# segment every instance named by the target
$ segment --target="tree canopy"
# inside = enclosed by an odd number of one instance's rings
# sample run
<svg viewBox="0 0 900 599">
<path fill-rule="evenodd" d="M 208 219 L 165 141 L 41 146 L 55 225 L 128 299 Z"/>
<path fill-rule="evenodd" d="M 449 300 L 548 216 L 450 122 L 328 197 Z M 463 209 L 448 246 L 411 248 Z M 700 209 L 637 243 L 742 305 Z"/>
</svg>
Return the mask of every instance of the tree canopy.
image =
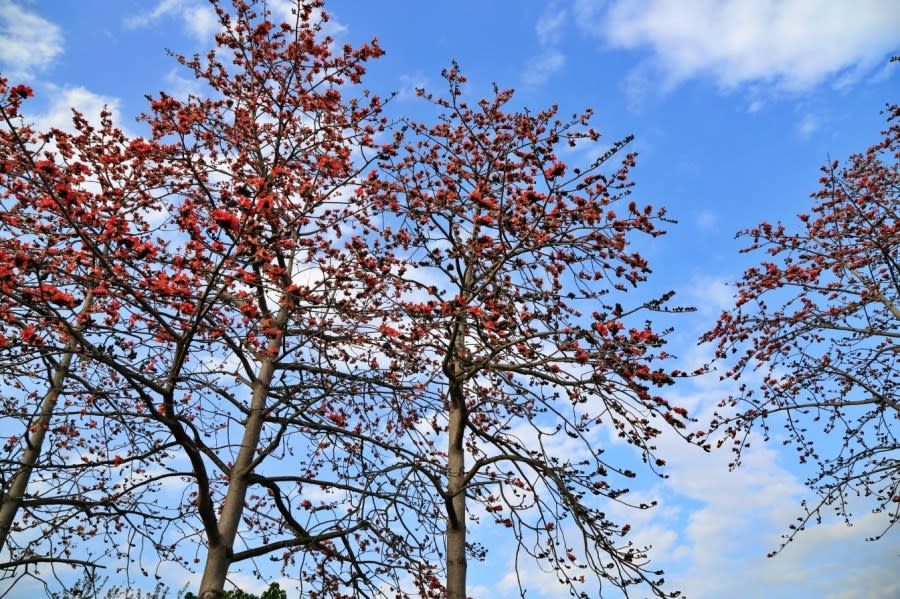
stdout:
<svg viewBox="0 0 900 599">
<path fill-rule="evenodd" d="M 803 503 L 803 513 L 785 537 L 788 542 L 811 521 L 820 520 L 824 510 L 831 510 L 848 520 L 864 508 L 883 514 L 885 529 L 896 523 L 900 512 L 900 463 L 897 456 L 900 402 L 897 372 L 900 368 L 900 242 L 900 105 L 887 107 L 888 126 L 881 141 L 841 165 L 837 160 L 825 165 L 810 213 L 800 214 L 795 226 L 765 223 L 741 233 L 752 242 L 745 251 L 763 256 L 759 265 L 749 268 L 737 285 L 735 308 L 723 313 L 717 324 L 702 340 L 716 345 L 716 356 L 728 365 L 723 378 L 741 381 L 738 392 L 725 401 L 711 427 L 732 439 L 738 459 L 750 431 L 758 426 L 766 438 L 781 438 L 796 448 L 799 461 L 818 467 L 807 483 L 819 497 Z M 770 429 L 773 422 L 782 423 L 782 429 Z"/>
</svg>

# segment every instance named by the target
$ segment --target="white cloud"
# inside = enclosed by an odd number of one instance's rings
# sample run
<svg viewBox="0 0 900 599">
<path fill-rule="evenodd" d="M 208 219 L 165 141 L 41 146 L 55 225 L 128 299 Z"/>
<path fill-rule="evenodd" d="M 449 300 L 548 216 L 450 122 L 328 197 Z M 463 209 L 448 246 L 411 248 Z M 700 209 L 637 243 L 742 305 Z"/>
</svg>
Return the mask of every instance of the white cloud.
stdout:
<svg viewBox="0 0 900 599">
<path fill-rule="evenodd" d="M 537 21 L 535 28 L 538 38 L 539 43 L 543 46 L 549 46 L 559 43 L 563 24 L 567 15 L 565 10 L 560 8 L 556 3 L 552 3 Z"/>
<path fill-rule="evenodd" d="M 399 76 L 399 88 L 397 94 L 397 98 L 403 100 L 416 98 L 418 89 L 425 89 L 429 87 L 429 78 L 420 72 L 414 74 L 405 74 Z"/>
<path fill-rule="evenodd" d="M 868 78 L 866 82 L 873 84 L 882 82 L 888 80 L 895 71 L 896 65 L 889 63 L 885 63 Z"/>
<path fill-rule="evenodd" d="M 648 47 L 652 52 L 654 65 L 668 88 L 695 77 L 710 76 L 724 89 L 730 90 L 747 83 L 763 82 L 788 91 L 803 91 L 829 80 L 840 81 L 849 74 L 857 78 L 883 62 L 887 54 L 899 47 L 900 4 L 892 0 L 833 0 L 827 3 L 808 0 L 761 0 L 750 2 L 735 0 L 685 0 L 678 2 L 663 0 L 614 0 L 605 11 L 595 1 L 579 0 L 574 7 L 579 25 L 604 39 L 613 47 L 632 49 Z"/>
<path fill-rule="evenodd" d="M 900 532 L 893 531 L 879 542 L 868 542 L 864 539 L 881 533 L 886 522 L 883 514 L 866 514 L 862 501 L 852 528 L 835 518 L 826 518 L 822 524 L 812 524 L 773 559 L 765 556 L 780 546 L 781 536 L 802 512 L 800 500 L 813 497 L 802 481 L 809 472 L 796 470 L 781 450 L 775 429 L 773 439 L 767 443 L 756 432 L 749 437 L 749 448 L 743 452 L 741 466 L 729 472 L 728 464 L 734 457 L 728 445 L 705 454 L 667 432 L 659 441 L 659 455 L 667 460 L 669 478 L 648 493 L 661 499 L 659 507 L 639 515 L 640 520 L 634 523 L 635 539 L 654 543 L 651 555 L 655 564 L 665 568 L 669 584 L 693 599 L 732 597 L 743 599 L 887 599 L 899 596 L 900 583 L 893 573 L 900 548 Z M 689 395 L 669 394 L 671 404 L 685 406 L 699 421 L 698 428 L 704 428 L 718 402 L 733 388 L 734 382 L 721 382 L 715 374 L 690 381 L 696 391 Z M 715 279 L 708 279 L 704 286 L 721 286 Z"/>
<path fill-rule="evenodd" d="M 626 76 L 624 83 L 624 91 L 627 109 L 634 114 L 640 114 L 644 109 L 648 96 L 650 96 L 655 87 L 654 81 L 655 77 L 649 64 L 644 63 L 632 68 Z"/>
<path fill-rule="evenodd" d="M 807 114 L 802 117 L 797 125 L 797 131 L 802 138 L 807 139 L 819 128 L 819 123 L 815 116 L 811 114 Z"/>
<path fill-rule="evenodd" d="M 202 6 L 187 6 L 183 8 L 181 13 L 184 20 L 185 28 L 196 38 L 202 40 L 209 39 L 218 28 L 219 24 L 217 16 L 206 4 Z"/>
<path fill-rule="evenodd" d="M 148 26 L 157 20 L 165 16 L 170 16 L 178 13 L 180 2 L 179 0 L 160 0 L 156 6 L 148 12 L 131 16 L 124 21 L 124 26 L 129 29 L 134 29 Z"/>
<path fill-rule="evenodd" d="M 717 214 L 709 209 L 704 209 L 699 212 L 696 217 L 696 222 L 698 227 L 708 230 L 713 228 L 717 222 Z"/>
<path fill-rule="evenodd" d="M 605 4 L 602 0 L 575 0 L 574 4 L 572 9 L 576 22 L 585 25 L 593 23 L 599 19 Z"/>
<path fill-rule="evenodd" d="M 710 317 L 716 318 L 724 310 L 734 306 L 736 291 L 735 287 L 722 278 L 707 276 L 698 276 L 693 279 L 690 285 L 685 291 L 688 304 L 696 307 L 700 314 L 704 316 L 707 324 Z M 705 210 L 698 215 L 698 223 L 701 227 L 707 221 L 715 222 L 715 214 Z"/>
<path fill-rule="evenodd" d="M 185 2 L 181 0 L 160 0 L 150 11 L 134 15 L 126 19 L 123 24 L 126 29 L 135 29 L 147 27 L 164 18 L 181 18 L 185 30 L 199 40 L 206 40 L 215 32 L 218 26 L 218 19 L 213 11 L 208 5 L 195 2 Z"/>
<path fill-rule="evenodd" d="M 33 77 L 35 71 L 47 68 L 63 49 L 63 38 L 60 28 L 55 24 L 34 13 L 25 10 L 10 0 L 0 0 L 0 59 L 6 76 L 21 78 Z"/>
<path fill-rule="evenodd" d="M 733 458 L 727 447 L 706 454 L 671 435 L 659 442 L 659 455 L 668 460 L 670 477 L 646 490 L 636 490 L 627 496 L 632 503 L 660 498 L 659 506 L 643 512 L 612 503 L 604 509 L 613 520 L 631 523 L 634 532 L 627 538 L 639 546 L 651 544 L 652 565 L 666 569 L 667 590 L 680 590 L 693 599 L 717 599 L 724 597 L 748 599 L 894 599 L 900 590 L 900 585 L 894 573 L 900 538 L 896 534 L 874 544 L 863 539 L 880 532 L 885 520 L 877 515 L 863 516 L 851 528 L 836 520 L 809 527 L 773 559 L 765 556 L 780 545 L 780 536 L 800 511 L 800 498 L 809 495 L 798 475 L 787 469 L 775 447 L 754 436 L 740 468 L 729 473 L 727 463 Z M 567 587 L 559 584 L 554 574 L 524 561 L 519 574 L 530 595 L 543 599 L 568 597 Z M 495 582 L 494 595 L 502 597 L 516 596 L 518 587 L 511 558 L 507 558 L 507 575 Z M 673 403 L 710 407 L 720 398 L 714 390 Z"/>
<path fill-rule="evenodd" d="M 542 52 L 529 60 L 522 75 L 522 79 L 525 85 L 535 87 L 544 84 L 551 76 L 565 66 L 565 55 L 556 47 L 560 42 L 563 26 L 568 16 L 568 12 L 555 1 L 549 4 L 536 23 L 535 30 Z"/>
<path fill-rule="evenodd" d="M 535 58 L 527 67 L 523 75 L 523 82 L 529 86 L 538 86 L 546 82 L 552 75 L 563 67 L 565 63 L 565 56 L 560 52 L 554 50 L 550 50 L 544 54 Z"/>
<path fill-rule="evenodd" d="M 151 10 L 131 16 L 122 23 L 128 30 L 147 27 L 164 18 L 175 18 L 180 19 L 185 30 L 197 39 L 203 41 L 210 39 L 219 27 L 218 18 L 212 8 L 205 1 L 191 0 L 159 0 Z M 269 0 L 267 4 L 272 20 L 277 22 L 282 21 L 294 23 L 296 19 L 294 0 Z M 322 33 L 334 37 L 346 32 L 347 27 L 329 15 L 329 20 L 322 25 Z M 316 22 L 320 18 L 321 10 L 315 10 L 311 21 Z"/>
<path fill-rule="evenodd" d="M 50 84 L 46 94 L 49 99 L 49 105 L 44 113 L 26 115 L 35 125 L 37 130 L 44 131 L 55 128 L 73 132 L 72 115 L 72 107 L 83 113 L 89 122 L 95 125 L 99 123 L 100 113 L 104 106 L 111 112 L 114 123 L 121 127 L 121 121 L 119 109 L 120 99 L 94 93 L 81 86 L 61 88 Z"/>
<path fill-rule="evenodd" d="M 270 12 L 271 10 L 273 20 L 279 20 L 293 24 L 296 20 L 296 6 L 294 0 L 269 0 L 268 5 Z M 322 33 L 333 38 L 335 38 L 347 31 L 347 27 L 335 18 L 331 13 L 326 11 L 329 17 L 328 21 L 322 24 Z M 320 19 L 321 9 L 316 9 L 312 14 L 311 22 L 315 23 Z"/>
<path fill-rule="evenodd" d="M 182 72 L 188 72 L 180 65 L 172 69 L 166 74 L 165 79 L 167 86 L 167 93 L 172 96 L 181 100 L 186 101 L 190 95 L 199 96 L 204 92 L 209 93 L 210 90 L 204 88 L 197 78 L 186 78 L 181 75 Z"/>
<path fill-rule="evenodd" d="M 682 556 L 687 557 L 685 569 L 672 576 L 673 583 L 688 596 L 697 599 L 716 599 L 720 597 L 739 597 L 747 599 L 763 599 L 809 597 L 836 599 L 887 599 L 897 597 L 900 585 L 893 573 L 898 547 L 896 537 L 876 543 L 864 541 L 867 532 L 878 532 L 876 517 L 865 517 L 851 528 L 839 522 L 817 525 L 800 533 L 790 545 L 772 559 L 764 555 L 780 544 L 779 536 L 799 508 L 790 502 L 798 496 L 790 492 L 800 483 L 776 465 L 772 464 L 770 473 L 759 470 L 749 476 L 751 485 L 741 481 L 745 476 L 739 471 L 722 477 L 740 479 L 730 483 L 721 479 L 712 499 L 691 515 Z"/>
</svg>

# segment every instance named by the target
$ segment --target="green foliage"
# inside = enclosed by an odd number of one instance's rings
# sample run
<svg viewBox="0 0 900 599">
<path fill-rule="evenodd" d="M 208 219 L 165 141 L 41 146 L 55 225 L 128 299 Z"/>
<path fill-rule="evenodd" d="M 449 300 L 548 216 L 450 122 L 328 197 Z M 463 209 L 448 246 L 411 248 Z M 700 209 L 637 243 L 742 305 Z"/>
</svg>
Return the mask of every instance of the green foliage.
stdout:
<svg viewBox="0 0 900 599">
<path fill-rule="evenodd" d="M 287 592 L 281 589 L 279 583 L 273 583 L 260 595 L 251 594 L 238 589 L 226 591 L 223 595 L 221 599 L 287 599 Z M 189 592 L 184 595 L 183 599 L 199 599 L 192 593 Z"/>
</svg>

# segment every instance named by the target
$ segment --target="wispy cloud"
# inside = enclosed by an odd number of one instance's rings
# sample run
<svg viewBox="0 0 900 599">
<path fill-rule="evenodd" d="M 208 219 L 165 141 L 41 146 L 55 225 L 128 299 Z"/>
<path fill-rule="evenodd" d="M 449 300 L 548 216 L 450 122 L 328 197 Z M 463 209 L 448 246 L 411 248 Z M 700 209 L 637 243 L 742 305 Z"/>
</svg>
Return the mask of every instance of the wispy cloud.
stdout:
<svg viewBox="0 0 900 599">
<path fill-rule="evenodd" d="M 702 209 L 696 216 L 696 224 L 700 229 L 709 230 L 713 229 L 717 222 L 717 217 L 716 213 L 708 209 Z"/>
<path fill-rule="evenodd" d="M 546 82 L 552 75 L 563 67 L 565 63 L 565 56 L 559 51 L 552 50 L 533 58 L 528 64 L 522 77 L 523 82 L 529 86 L 539 86 Z"/>
<path fill-rule="evenodd" d="M 296 3 L 292 0 L 269 0 L 268 6 L 274 20 L 281 20 L 293 24 L 296 19 Z M 347 32 L 348 28 L 331 14 L 331 12 L 326 11 L 328 15 L 328 21 L 322 24 L 322 33 L 333 38 L 335 38 Z M 316 9 L 312 14 L 312 21 L 317 22 L 321 16 L 321 9 Z"/>
<path fill-rule="evenodd" d="M 49 85 L 47 91 L 49 104 L 44 112 L 32 115 L 27 115 L 36 126 L 37 130 L 44 131 L 54 128 L 73 132 L 72 115 L 72 107 L 81 112 L 90 123 L 98 125 L 101 111 L 105 107 L 110 111 L 114 123 L 121 123 L 119 109 L 120 99 L 95 93 L 83 87 L 58 87 L 54 85 Z"/>
<path fill-rule="evenodd" d="M 864 540 L 883 531 L 886 519 L 883 514 L 864 514 L 849 527 L 835 517 L 801 532 L 782 552 L 770 559 L 765 555 L 780 546 L 781 536 L 802 512 L 800 500 L 811 495 L 802 482 L 805 476 L 778 449 L 778 434 L 773 427 L 771 443 L 765 443 L 760 433 L 752 433 L 742 457 L 742 465 L 730 472 L 728 464 L 735 458 L 728 444 L 705 454 L 667 432 L 658 440 L 659 454 L 666 458 L 669 477 L 647 493 L 661 500 L 659 507 L 630 517 L 634 520 L 635 542 L 651 542 L 653 563 L 665 568 L 670 585 L 693 599 L 717 599 L 721 597 L 739 597 L 743 599 L 803 598 L 854 599 L 886 599 L 898 596 L 900 584 L 893 572 L 900 541 L 897 534 L 874 543 Z M 732 384 L 713 375 L 695 380 L 694 391 L 686 394 L 673 393 L 666 398 L 675 405 L 686 406 L 701 423 L 707 423 L 718 402 L 727 396 Z M 709 279 L 712 286 L 721 284 Z"/>
<path fill-rule="evenodd" d="M 401 100 L 408 100 L 416 97 L 418 89 L 424 89 L 429 87 L 429 78 L 419 71 L 414 74 L 404 74 L 399 76 L 399 85 L 397 93 L 397 98 Z"/>
<path fill-rule="evenodd" d="M 804 114 L 797 125 L 797 133 L 804 139 L 808 139 L 819 127 L 818 119 L 813 114 Z"/>
<path fill-rule="evenodd" d="M 180 19 L 186 31 L 199 40 L 207 40 L 218 27 L 218 20 L 214 12 L 208 5 L 195 2 L 185 2 L 181 0 L 160 0 L 151 10 L 131 16 L 125 19 L 123 24 L 126 29 L 136 29 L 148 27 L 160 20 L 166 18 L 175 18 Z"/>
<path fill-rule="evenodd" d="M 178 99 L 185 100 L 192 95 L 197 96 L 206 91 L 200 81 L 194 77 L 189 78 L 182 76 L 184 69 L 179 66 L 168 71 L 165 77 L 165 81 L 167 85 L 166 89 L 168 94 Z"/>
<path fill-rule="evenodd" d="M 827 81 L 842 86 L 881 65 L 886 55 L 900 47 L 900 3 L 883 0 L 834 0 L 826 3 L 798 0 L 741 2 L 730 0 L 683 0 L 677 3 L 664 0 L 613 0 L 605 10 L 599 1 L 580 0 L 574 5 L 578 24 L 588 32 L 602 38 L 613 47 L 628 49 L 647 48 L 663 85 L 671 87 L 691 78 L 710 77 L 726 91 L 748 83 L 762 82 L 790 92 L 804 91 Z"/>
<path fill-rule="evenodd" d="M 145 12 L 139 13 L 125 19 L 123 24 L 126 29 L 135 29 L 148 27 L 165 18 L 172 18 L 181 20 L 184 29 L 195 38 L 202 41 L 207 40 L 217 31 L 219 24 L 216 14 L 205 1 L 191 0 L 159 0 L 153 8 Z M 296 4 L 290 0 L 269 0 L 267 4 L 272 20 L 293 23 L 296 19 Z M 329 20 L 322 24 L 322 33 L 334 38 L 347 31 L 347 27 L 334 18 L 329 16 Z M 315 11 L 312 17 L 314 22 L 320 18 L 321 11 Z"/>
<path fill-rule="evenodd" d="M 32 12 L 27 11 L 10 0 L 0 0 L 0 61 L 6 76 L 18 78 L 32 78 L 37 71 L 47 68 L 63 50 L 63 36 L 59 26 Z"/>
<path fill-rule="evenodd" d="M 684 290 L 685 301 L 690 305 L 695 306 L 705 322 L 704 326 L 709 324 L 711 318 L 717 318 L 723 310 L 733 307 L 737 289 L 724 278 L 711 276 L 695 276 Z M 701 227 L 714 225 L 716 221 L 716 213 L 705 209 L 696 214 L 697 225 Z M 708 361 L 712 356 L 705 356 L 704 361 Z M 698 364 L 691 367 L 699 367 Z"/>
<path fill-rule="evenodd" d="M 650 68 L 649 64 L 645 63 L 636 66 L 629 71 L 623 84 L 626 106 L 630 112 L 637 114 L 643 112 L 648 99 L 655 88 L 654 81 L 655 77 Z"/>
<path fill-rule="evenodd" d="M 562 27 L 565 21 L 567 14 L 557 3 L 551 3 L 535 24 L 535 29 L 539 43 L 543 46 L 551 46 L 559 43 L 562 31 Z"/>
<path fill-rule="evenodd" d="M 562 36 L 563 27 L 568 17 L 568 11 L 555 0 L 549 4 L 536 23 L 535 32 L 541 49 L 541 53 L 529 59 L 522 75 L 523 82 L 526 86 L 535 87 L 542 85 L 555 73 L 565 66 L 565 55 L 557 48 Z"/>
</svg>

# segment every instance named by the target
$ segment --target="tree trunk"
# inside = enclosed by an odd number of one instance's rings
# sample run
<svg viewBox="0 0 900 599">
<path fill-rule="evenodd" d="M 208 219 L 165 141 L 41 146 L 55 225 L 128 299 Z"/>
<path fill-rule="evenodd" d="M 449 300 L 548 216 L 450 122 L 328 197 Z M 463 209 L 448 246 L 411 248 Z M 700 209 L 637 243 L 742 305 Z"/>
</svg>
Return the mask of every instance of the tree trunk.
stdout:
<svg viewBox="0 0 900 599">
<path fill-rule="evenodd" d="M 466 409 L 461 382 L 455 381 L 451 384 L 451 396 L 449 420 L 448 475 L 448 493 L 447 508 L 448 512 L 447 537 L 447 599 L 466 599 L 466 537 L 465 490 L 464 486 L 465 472 L 465 456 L 463 441 L 466 417 Z"/>
<path fill-rule="evenodd" d="M 50 386 L 41 403 L 37 419 L 30 426 L 27 444 L 18 467 L 7 490 L 0 501 L 0 551 L 6 549 L 9 535 L 16 516 L 20 508 L 33 471 L 42 452 L 42 446 L 65 380 L 68 374 L 78 341 L 72 337 L 65 346 L 63 355 L 53 372 Z M 79 317 L 90 309 L 93 299 L 93 291 L 87 291 L 79 311 Z M 80 331 L 81 327 L 76 325 L 75 330 Z"/>
<path fill-rule="evenodd" d="M 199 599 L 218 599 L 223 596 L 227 574 L 232 563 L 234 543 L 241 520 L 252 463 L 256 455 L 263 425 L 268 394 L 274 371 L 274 358 L 269 357 L 262 361 L 258 374 L 253 383 L 253 393 L 250 408 L 239 451 L 229 477 L 228 489 L 224 501 L 218 524 L 219 542 L 210 544 L 200 587 Z M 273 339 L 269 345 L 269 349 L 278 349 L 281 340 Z"/>
<path fill-rule="evenodd" d="M 30 433 L 17 470 L 7 491 L 3 496 L 0 508 L 0 549 L 6 548 L 8 537 L 14 520 L 22 503 L 31 475 L 40 456 L 44 440 L 73 357 L 75 341 L 70 341 L 61 360 L 54 370 L 50 387 L 43 398 L 37 418 L 30 426 Z"/>
<path fill-rule="evenodd" d="M 467 331 L 465 315 L 461 314 L 457 318 L 449 346 L 450 353 L 445 362 L 445 373 L 448 378 L 449 412 L 448 435 L 448 482 L 446 506 L 448 516 L 446 537 L 447 561 L 447 599 L 466 599 L 466 509 L 464 433 L 468 416 L 464 388 L 466 374 L 463 370 L 463 361 L 465 354 L 465 339 Z M 466 283 L 471 283 L 471 271 L 467 270 L 465 275 Z"/>
</svg>

